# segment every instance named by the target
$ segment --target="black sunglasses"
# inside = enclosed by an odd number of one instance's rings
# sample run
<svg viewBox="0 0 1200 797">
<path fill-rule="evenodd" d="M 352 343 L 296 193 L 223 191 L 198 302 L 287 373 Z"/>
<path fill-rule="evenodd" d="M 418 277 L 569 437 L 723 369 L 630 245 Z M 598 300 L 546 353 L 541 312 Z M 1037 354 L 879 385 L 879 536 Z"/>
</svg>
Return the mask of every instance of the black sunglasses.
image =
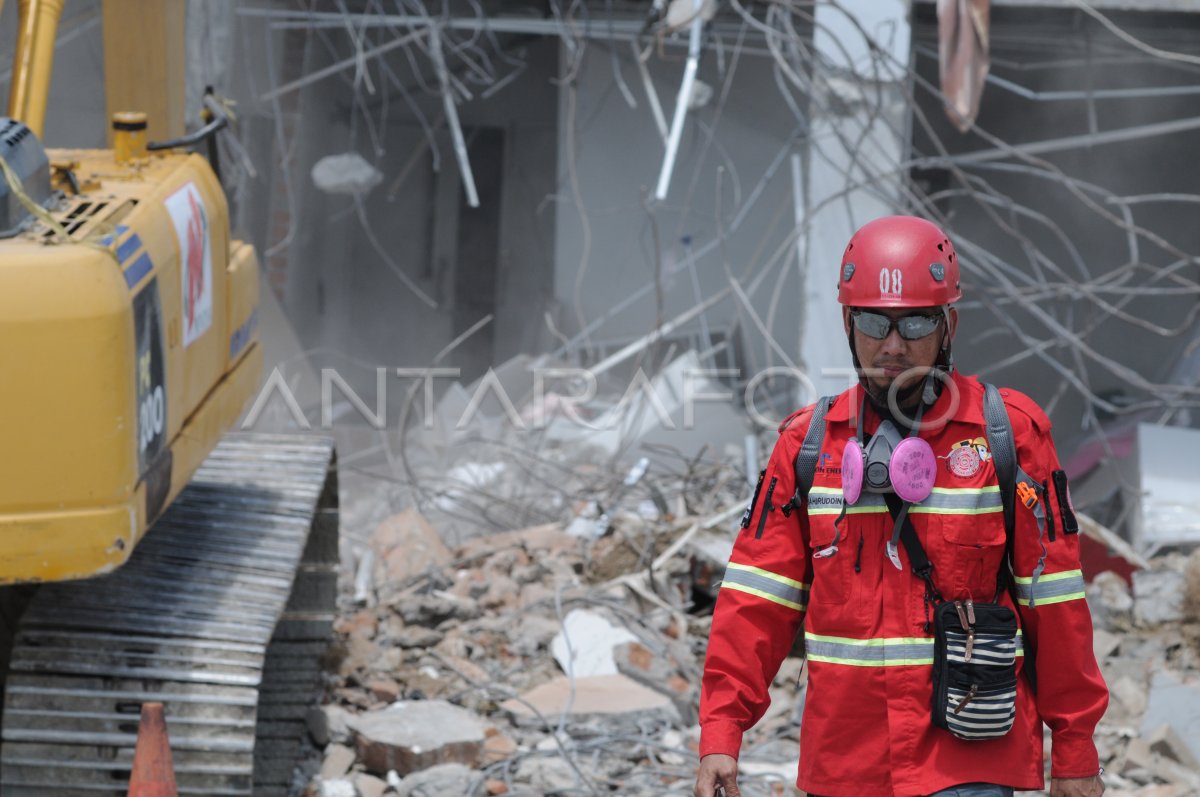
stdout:
<svg viewBox="0 0 1200 797">
<path fill-rule="evenodd" d="M 942 315 L 931 315 L 917 314 L 905 316 L 894 320 L 886 315 L 860 310 L 853 310 L 851 315 L 855 328 L 872 338 L 880 340 L 886 339 L 894 327 L 903 339 L 913 341 L 927 336 L 935 331 L 943 319 Z"/>
</svg>

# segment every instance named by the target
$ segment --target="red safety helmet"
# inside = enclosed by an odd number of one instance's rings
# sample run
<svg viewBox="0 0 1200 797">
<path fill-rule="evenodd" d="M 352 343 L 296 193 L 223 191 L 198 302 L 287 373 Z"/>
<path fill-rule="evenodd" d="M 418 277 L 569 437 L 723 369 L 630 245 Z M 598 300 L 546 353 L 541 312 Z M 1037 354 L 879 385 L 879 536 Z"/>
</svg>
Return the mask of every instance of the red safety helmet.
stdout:
<svg viewBox="0 0 1200 797">
<path fill-rule="evenodd" d="M 872 308 L 944 306 L 961 299 L 959 264 L 952 243 L 939 227 L 922 218 L 898 215 L 879 218 L 866 224 L 853 235 L 843 255 L 838 284 L 838 301 L 843 305 Z"/>
</svg>

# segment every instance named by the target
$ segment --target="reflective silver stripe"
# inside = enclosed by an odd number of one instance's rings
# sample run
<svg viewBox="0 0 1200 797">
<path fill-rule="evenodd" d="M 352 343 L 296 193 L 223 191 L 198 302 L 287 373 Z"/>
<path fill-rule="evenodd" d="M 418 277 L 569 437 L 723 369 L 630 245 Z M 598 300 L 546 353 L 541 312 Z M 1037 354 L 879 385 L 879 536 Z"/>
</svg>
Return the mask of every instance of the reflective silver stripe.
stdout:
<svg viewBox="0 0 1200 797">
<path fill-rule="evenodd" d="M 808 585 L 798 581 L 756 567 L 729 562 L 721 584 L 722 589 L 726 588 L 754 595 L 798 611 L 804 611 L 808 597 Z"/>
<path fill-rule="evenodd" d="M 805 633 L 806 656 L 811 661 L 868 667 L 889 666 L 926 665 L 933 663 L 934 643 L 933 638 L 881 638 L 862 640 L 817 635 Z"/>
<path fill-rule="evenodd" d="M 862 640 L 805 633 L 806 656 L 810 661 L 844 665 L 873 667 L 894 666 L 932 665 L 934 657 L 934 638 L 877 638 Z M 1022 631 L 1018 630 L 1016 639 L 1015 652 L 1017 656 L 1024 656 Z"/>
<path fill-rule="evenodd" d="M 910 514 L 983 514 L 1003 511 L 999 485 L 981 488 L 935 488 L 926 499 L 910 508 Z"/>
<path fill-rule="evenodd" d="M 1020 604 L 1030 606 L 1032 601 L 1036 605 L 1058 603 L 1073 600 L 1081 600 L 1085 598 L 1085 584 L 1081 569 L 1057 573 L 1040 575 L 1035 585 L 1033 577 L 1019 577 L 1015 579 Z"/>
<path fill-rule="evenodd" d="M 925 500 L 910 507 L 910 514 L 951 514 L 972 515 L 1002 512 L 1002 502 L 998 485 L 981 488 L 935 488 Z M 840 488 L 812 487 L 808 499 L 808 515 L 836 515 L 840 513 L 844 493 Z M 847 507 L 847 514 L 888 513 L 883 494 L 863 492 L 857 504 Z"/>
</svg>

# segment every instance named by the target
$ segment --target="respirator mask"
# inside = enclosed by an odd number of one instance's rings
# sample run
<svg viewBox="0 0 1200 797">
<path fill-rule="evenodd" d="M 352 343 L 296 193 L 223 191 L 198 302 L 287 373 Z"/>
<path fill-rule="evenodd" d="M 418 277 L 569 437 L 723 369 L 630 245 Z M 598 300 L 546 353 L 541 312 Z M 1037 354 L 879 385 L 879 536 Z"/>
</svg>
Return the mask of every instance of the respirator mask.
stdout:
<svg viewBox="0 0 1200 797">
<path fill-rule="evenodd" d="M 842 461 L 842 488 L 846 504 L 853 506 L 859 501 L 863 492 L 883 494 L 894 493 L 905 502 L 918 503 L 926 499 L 931 493 L 936 474 L 936 457 L 928 442 L 916 436 L 903 437 L 892 420 L 884 420 L 864 448 L 858 438 L 851 439 L 845 446 Z"/>
<path fill-rule="evenodd" d="M 889 559 L 897 569 L 903 569 L 898 553 L 899 535 L 910 504 L 923 502 L 931 494 L 937 473 L 937 460 L 930 443 L 917 436 L 926 405 L 923 400 L 919 405 L 913 427 L 908 436 L 903 435 L 892 420 L 884 419 L 868 442 L 863 446 L 863 418 L 866 400 L 865 395 L 858 416 L 857 434 L 846 443 L 842 456 L 841 473 L 843 500 L 842 511 L 834 525 L 840 526 L 848 507 L 858 504 L 864 492 L 887 495 L 893 493 L 905 503 L 895 521 L 893 535 L 885 547 Z M 815 557 L 822 558 L 836 554 L 840 528 L 832 546 L 814 553 Z"/>
</svg>

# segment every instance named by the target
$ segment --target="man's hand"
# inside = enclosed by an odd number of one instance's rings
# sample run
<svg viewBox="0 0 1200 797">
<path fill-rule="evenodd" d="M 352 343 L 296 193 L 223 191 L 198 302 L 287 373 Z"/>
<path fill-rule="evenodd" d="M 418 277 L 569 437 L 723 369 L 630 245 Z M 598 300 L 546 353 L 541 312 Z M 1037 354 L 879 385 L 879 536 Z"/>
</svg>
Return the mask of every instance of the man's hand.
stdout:
<svg viewBox="0 0 1200 797">
<path fill-rule="evenodd" d="M 737 760 L 731 756 L 720 754 L 709 754 L 702 758 L 698 769 L 694 791 L 694 797 L 720 797 L 721 793 L 719 789 L 723 790 L 724 797 L 742 797 L 737 785 Z"/>
<path fill-rule="evenodd" d="M 1100 797 L 1104 792 L 1105 788 L 1100 776 L 1096 775 L 1088 778 L 1076 778 L 1072 779 L 1056 778 L 1051 781 L 1050 797 Z"/>
</svg>

